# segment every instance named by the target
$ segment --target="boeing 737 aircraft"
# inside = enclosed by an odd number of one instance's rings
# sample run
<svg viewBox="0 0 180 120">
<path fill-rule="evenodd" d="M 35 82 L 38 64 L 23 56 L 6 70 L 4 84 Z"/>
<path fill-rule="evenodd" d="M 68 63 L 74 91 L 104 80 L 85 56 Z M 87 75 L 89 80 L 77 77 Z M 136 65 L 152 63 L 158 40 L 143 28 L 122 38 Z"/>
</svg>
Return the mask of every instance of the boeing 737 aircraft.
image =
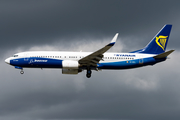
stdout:
<svg viewBox="0 0 180 120">
<path fill-rule="evenodd" d="M 31 51 L 18 53 L 13 55 L 13 57 L 10 57 L 5 60 L 6 63 L 16 67 L 16 69 L 21 69 L 20 73 L 22 74 L 24 73 L 23 68 L 62 68 L 62 74 L 79 74 L 77 73 L 84 71 L 82 70 L 87 70 L 87 75 L 86 73 L 87 78 L 91 78 L 92 71 L 90 70 L 96 70 L 96 71 L 104 69 L 127 69 L 140 67 L 149 65 L 153 65 L 157 63 L 162 62 L 166 60 L 168 55 L 172 53 L 175 50 L 170 50 L 166 52 L 165 52 L 169 37 L 172 26 L 173 25 L 165 25 L 146 46 L 142 49 L 127 53 L 106 53 L 106 51 L 110 49 L 115 43 L 118 36 L 118 33 L 115 35 L 111 42 L 104 47 L 94 52 L 71 52 L 49 51 Z"/>
</svg>

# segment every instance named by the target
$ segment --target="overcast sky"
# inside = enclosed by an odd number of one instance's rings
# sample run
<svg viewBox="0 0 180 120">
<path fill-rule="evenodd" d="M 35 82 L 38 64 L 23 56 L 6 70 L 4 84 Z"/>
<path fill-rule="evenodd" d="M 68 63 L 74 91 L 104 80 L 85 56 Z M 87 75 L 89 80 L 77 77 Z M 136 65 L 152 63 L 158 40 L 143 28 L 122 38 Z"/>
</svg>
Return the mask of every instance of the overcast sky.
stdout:
<svg viewBox="0 0 180 120">
<path fill-rule="evenodd" d="M 27 1 L 19 0 L 2 0 L 0 3 L 0 56 L 1 54 L 0 63 L 0 120 L 53 120 L 76 119 L 86 119 L 90 120 L 105 119 L 142 120 L 167 120 L 171 119 L 176 120 L 180 120 L 180 74 L 179 69 L 180 65 L 179 61 L 180 57 L 180 33 L 180 1 L 176 0 L 108 0 L 31 0 Z M 175 52 L 170 55 L 167 61 L 151 66 L 128 70 L 116 70 L 93 71 L 91 79 L 87 79 L 85 75 L 86 71 L 76 75 L 65 75 L 61 74 L 61 69 L 56 70 L 24 69 L 25 75 L 20 75 L 20 71 L 9 65 L 5 64 L 4 60 L 9 57 L 18 52 L 39 50 L 86 51 L 95 51 L 107 44 L 117 32 L 119 36 L 115 45 L 109 52 L 130 52 L 144 47 L 165 24 L 171 24 L 173 25 L 167 48 L 168 50 L 175 49 Z"/>
</svg>

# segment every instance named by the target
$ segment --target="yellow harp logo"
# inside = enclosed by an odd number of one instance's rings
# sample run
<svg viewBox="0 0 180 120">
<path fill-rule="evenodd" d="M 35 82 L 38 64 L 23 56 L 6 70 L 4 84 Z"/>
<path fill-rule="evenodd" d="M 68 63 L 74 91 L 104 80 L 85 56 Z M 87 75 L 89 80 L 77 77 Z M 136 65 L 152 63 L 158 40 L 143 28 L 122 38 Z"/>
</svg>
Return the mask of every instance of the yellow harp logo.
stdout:
<svg viewBox="0 0 180 120">
<path fill-rule="evenodd" d="M 155 38 L 157 39 L 155 40 L 157 44 L 158 45 L 164 50 L 166 44 L 167 38 L 169 36 L 165 36 L 159 35 L 161 36 Z"/>
</svg>

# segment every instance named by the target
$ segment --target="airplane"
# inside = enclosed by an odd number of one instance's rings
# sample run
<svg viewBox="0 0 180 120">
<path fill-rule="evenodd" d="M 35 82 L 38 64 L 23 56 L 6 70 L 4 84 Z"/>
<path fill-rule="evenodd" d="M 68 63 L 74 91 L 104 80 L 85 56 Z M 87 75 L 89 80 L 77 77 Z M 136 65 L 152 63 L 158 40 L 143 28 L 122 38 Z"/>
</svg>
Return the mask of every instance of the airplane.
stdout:
<svg viewBox="0 0 180 120">
<path fill-rule="evenodd" d="M 5 60 L 6 63 L 13 66 L 17 69 L 21 69 L 20 73 L 22 74 L 24 73 L 23 68 L 58 68 L 62 69 L 62 74 L 77 74 L 83 71 L 83 70 L 87 70 L 86 77 L 90 79 L 93 70 L 99 71 L 100 70 L 107 69 L 111 70 L 128 69 L 146 66 L 149 65 L 153 65 L 157 63 L 162 62 L 166 60 L 168 55 L 172 53 L 175 50 L 170 50 L 166 52 L 166 48 L 168 41 L 172 25 L 168 24 L 166 24 L 154 37 L 144 48 L 134 51 L 127 53 L 106 53 L 115 43 L 118 36 L 118 33 L 114 36 L 110 43 L 98 50 L 94 52 L 79 52 L 57 51 L 33 51 L 21 52 L 13 55 L 13 57 L 10 57 Z"/>
</svg>

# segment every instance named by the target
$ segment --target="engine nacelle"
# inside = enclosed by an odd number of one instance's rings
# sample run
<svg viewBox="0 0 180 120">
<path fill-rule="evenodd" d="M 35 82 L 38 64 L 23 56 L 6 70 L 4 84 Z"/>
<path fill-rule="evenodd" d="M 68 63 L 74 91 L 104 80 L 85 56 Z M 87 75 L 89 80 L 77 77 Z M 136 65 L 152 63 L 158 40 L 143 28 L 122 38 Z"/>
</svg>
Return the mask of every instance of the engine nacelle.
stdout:
<svg viewBox="0 0 180 120">
<path fill-rule="evenodd" d="M 77 69 L 78 71 L 79 65 L 78 61 L 67 60 L 63 60 L 65 61 L 62 61 L 62 68 L 69 69 Z"/>
<path fill-rule="evenodd" d="M 79 70 L 77 69 L 62 69 L 62 74 L 78 74 L 79 72 Z"/>
</svg>

